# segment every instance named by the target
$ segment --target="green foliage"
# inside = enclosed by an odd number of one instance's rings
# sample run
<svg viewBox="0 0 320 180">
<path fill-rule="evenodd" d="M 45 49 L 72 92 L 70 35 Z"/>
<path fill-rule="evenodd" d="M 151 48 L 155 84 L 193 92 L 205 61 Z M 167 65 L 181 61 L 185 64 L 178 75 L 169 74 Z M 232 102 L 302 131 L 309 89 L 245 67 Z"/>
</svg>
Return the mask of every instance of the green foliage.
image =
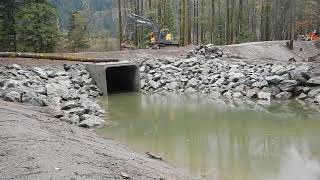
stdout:
<svg viewBox="0 0 320 180">
<path fill-rule="evenodd" d="M 15 18 L 14 16 L 18 8 L 18 3 L 14 0 L 7 0 L 5 1 L 0 1 L 0 51 L 15 51 L 16 47 L 15 46 Z"/>
<path fill-rule="evenodd" d="M 69 49 L 73 52 L 77 52 L 79 51 L 90 47 L 89 42 L 89 40 L 87 32 L 87 28 L 89 21 L 85 13 L 85 11 L 81 12 L 79 11 L 75 11 L 71 13 L 70 13 L 69 17 L 68 36 L 68 41 Z"/>
<path fill-rule="evenodd" d="M 171 33 L 175 33 L 176 32 L 175 27 L 175 18 L 173 10 L 171 1 L 166 1 L 165 7 L 166 11 L 165 10 L 164 16 L 163 27 L 161 28 L 168 29 L 169 29 Z"/>
<path fill-rule="evenodd" d="M 57 21 L 57 13 L 55 8 L 46 3 L 37 3 L 43 1 L 35 0 L 31 2 L 24 5 L 19 11 L 16 16 L 16 23 L 15 27 L 17 35 L 18 49 L 20 51 L 45 52 L 53 52 L 56 46 L 59 37 Z"/>
</svg>

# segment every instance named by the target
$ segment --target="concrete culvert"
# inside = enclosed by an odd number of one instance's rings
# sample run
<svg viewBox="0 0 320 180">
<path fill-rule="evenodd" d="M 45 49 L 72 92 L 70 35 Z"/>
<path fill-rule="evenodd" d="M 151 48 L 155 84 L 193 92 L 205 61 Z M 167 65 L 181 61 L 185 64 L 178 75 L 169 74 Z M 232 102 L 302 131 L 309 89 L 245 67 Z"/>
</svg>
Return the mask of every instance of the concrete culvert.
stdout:
<svg viewBox="0 0 320 180">
<path fill-rule="evenodd" d="M 140 92 L 140 76 L 139 65 L 135 63 L 129 62 L 121 62 L 117 63 L 87 63 L 86 66 L 87 70 L 89 71 L 91 76 L 96 83 L 99 88 L 103 93 L 103 95 L 113 94 L 117 93 L 136 92 Z"/>
<path fill-rule="evenodd" d="M 120 66 L 118 67 L 108 67 L 106 70 L 106 74 L 107 88 L 108 94 L 121 93 L 130 92 L 134 92 L 138 91 L 137 84 L 135 80 L 136 79 L 137 67 L 135 66 Z"/>
</svg>

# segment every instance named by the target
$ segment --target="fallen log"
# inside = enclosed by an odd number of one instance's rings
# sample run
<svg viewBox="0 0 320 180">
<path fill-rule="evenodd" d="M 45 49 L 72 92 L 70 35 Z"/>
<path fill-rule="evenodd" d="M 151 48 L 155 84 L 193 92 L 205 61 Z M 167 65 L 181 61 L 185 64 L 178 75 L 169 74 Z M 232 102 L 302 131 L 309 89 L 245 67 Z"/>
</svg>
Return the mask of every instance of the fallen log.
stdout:
<svg viewBox="0 0 320 180">
<path fill-rule="evenodd" d="M 56 60 L 67 61 L 86 62 L 92 62 L 96 63 L 101 62 L 119 62 L 119 59 L 105 58 L 91 58 L 74 56 L 68 55 L 70 56 L 62 55 L 44 54 L 33 53 L 29 53 L 11 52 L 0 52 L 0 57 L 7 58 L 26 58 L 41 59 Z"/>
<path fill-rule="evenodd" d="M 147 154 L 149 158 L 158 160 L 162 161 L 164 159 L 162 157 L 155 155 L 149 152 L 146 152 L 146 156 Z"/>
</svg>

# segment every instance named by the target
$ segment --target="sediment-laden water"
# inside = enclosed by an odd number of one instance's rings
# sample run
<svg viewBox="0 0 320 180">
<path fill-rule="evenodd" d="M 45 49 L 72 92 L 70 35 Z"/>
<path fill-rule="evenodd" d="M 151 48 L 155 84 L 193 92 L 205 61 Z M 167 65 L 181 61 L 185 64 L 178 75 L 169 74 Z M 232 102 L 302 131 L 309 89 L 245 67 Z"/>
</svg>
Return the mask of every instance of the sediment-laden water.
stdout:
<svg viewBox="0 0 320 180">
<path fill-rule="evenodd" d="M 101 104 L 105 107 L 108 113 L 108 118 L 111 122 L 109 126 L 96 130 L 100 135 L 117 139 L 128 144 L 133 148 L 142 152 L 151 152 L 180 167 L 184 167 L 194 174 L 208 179 L 231 180 L 299 180 L 303 179 L 316 180 L 320 178 L 320 143 L 319 139 L 320 133 L 320 118 L 319 114 L 293 101 L 283 102 L 274 102 L 270 104 L 234 100 L 230 102 L 209 100 L 206 96 L 198 95 L 173 94 L 163 95 L 121 94 L 109 96 L 101 100 Z"/>
</svg>

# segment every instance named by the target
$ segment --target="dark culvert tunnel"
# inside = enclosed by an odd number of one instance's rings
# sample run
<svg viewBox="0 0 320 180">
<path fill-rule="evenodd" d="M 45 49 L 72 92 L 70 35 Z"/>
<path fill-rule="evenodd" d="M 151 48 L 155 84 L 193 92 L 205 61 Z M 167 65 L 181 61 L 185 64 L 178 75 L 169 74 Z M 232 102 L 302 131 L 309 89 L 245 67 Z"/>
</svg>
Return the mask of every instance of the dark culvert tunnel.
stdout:
<svg viewBox="0 0 320 180">
<path fill-rule="evenodd" d="M 138 92 L 140 87 L 138 81 L 141 79 L 137 79 L 137 75 L 138 71 L 137 70 L 137 66 L 116 66 L 114 67 L 108 67 L 106 70 L 107 90 L 109 95 L 110 94 L 124 93 L 131 92 Z"/>
</svg>

